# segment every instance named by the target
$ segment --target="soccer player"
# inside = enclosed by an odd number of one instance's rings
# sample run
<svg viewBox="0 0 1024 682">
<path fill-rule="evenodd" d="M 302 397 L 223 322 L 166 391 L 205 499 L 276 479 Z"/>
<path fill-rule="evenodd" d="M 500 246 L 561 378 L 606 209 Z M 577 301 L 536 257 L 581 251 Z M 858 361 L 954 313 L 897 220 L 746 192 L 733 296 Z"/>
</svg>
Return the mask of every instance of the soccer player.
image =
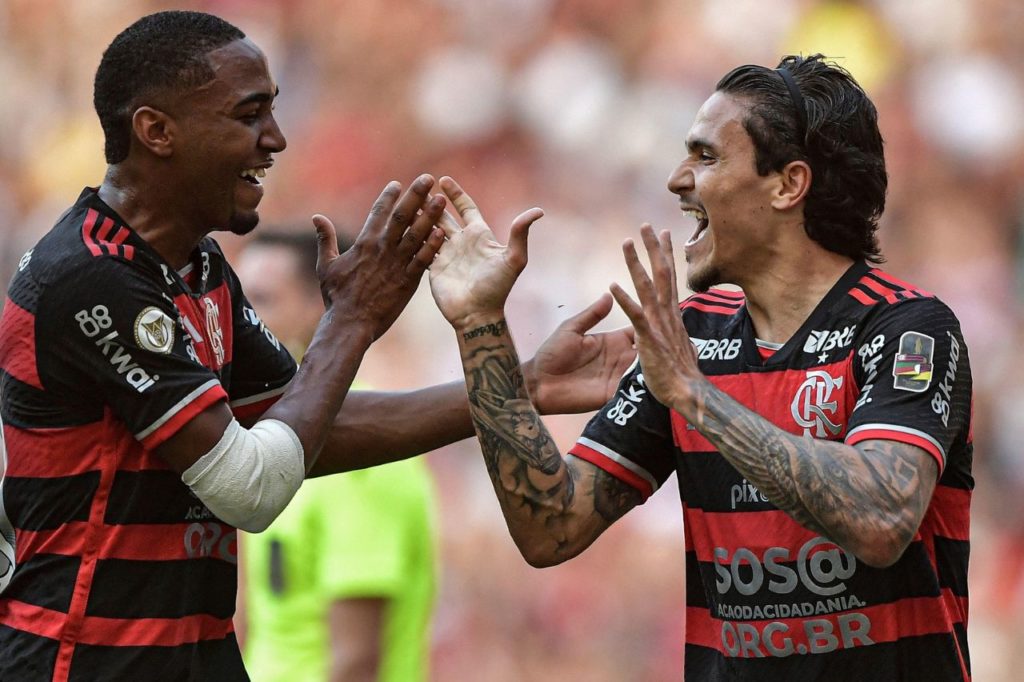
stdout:
<svg viewBox="0 0 1024 682">
<path fill-rule="evenodd" d="M 436 587 L 436 546 L 434 490 L 429 470 L 422 458 L 412 458 L 355 471 L 307 480 L 289 504 L 264 533 L 242 535 L 240 546 L 240 592 L 245 596 L 235 622 L 244 621 L 243 658 L 255 682 L 286 682 L 290 680 L 372 680 L 382 682 L 415 682 L 429 678 L 430 619 Z M 315 275 L 316 243 L 312 233 L 259 229 L 236 259 L 236 270 L 251 303 L 265 325 L 300 360 L 320 318 L 318 285 Z"/>
<path fill-rule="evenodd" d="M 319 243 L 318 276 L 326 309 L 298 372 L 291 356 L 260 322 L 210 232 L 219 229 L 242 234 L 256 227 L 264 177 L 287 142 L 272 113 L 277 90 L 264 54 L 239 29 L 209 14 L 167 11 L 144 17 L 118 35 L 104 53 L 95 78 L 95 104 L 105 136 L 106 175 L 99 188 L 88 188 L 19 264 L 0 321 L 1 414 L 8 453 L 2 489 L 0 591 L 0 680 L 238 680 L 246 677 L 232 627 L 236 587 L 236 527 L 256 532 L 268 527 L 307 476 L 348 470 L 422 453 L 473 433 L 462 386 L 453 384 L 400 394 L 350 394 L 349 388 L 363 354 L 402 311 L 444 237 L 433 223 L 443 211 L 444 197 L 430 196 L 434 178 L 422 175 L 405 191 L 390 182 L 377 200 L 351 249 L 339 256 L 334 227 L 324 216 L 314 218 Z M 542 363 L 526 368 L 545 407 L 565 412 L 605 401 L 617 362 L 630 344 L 629 334 L 582 335 L 610 309 L 599 303 L 556 330 Z"/>
<path fill-rule="evenodd" d="M 776 69 L 744 65 L 726 74 L 699 111 L 686 139 L 686 155 L 667 183 L 697 227 L 683 248 L 693 295 L 679 304 L 671 238 L 645 225 L 640 232 L 651 263 L 648 275 L 630 239 L 623 248 L 639 302 L 615 284 L 611 292 L 634 324 L 639 357 L 612 400 L 594 417 L 567 456 L 561 456 L 529 400 L 503 312 L 505 296 L 526 261 L 527 229 L 538 213 L 526 212 L 514 222 L 508 247 L 497 244 L 472 200 L 448 177 L 440 183 L 462 216 L 441 221 L 449 240 L 429 273 L 433 296 L 457 332 L 474 421 L 489 472 L 512 536 L 526 559 L 538 567 L 572 558 L 675 473 L 683 500 L 687 580 L 685 674 L 687 680 L 967 680 L 970 674 L 966 632 L 969 504 L 971 495 L 971 375 L 966 347 L 956 317 L 939 299 L 874 267 L 881 260 L 875 234 L 888 184 L 875 106 L 848 73 L 817 56 L 784 58 Z M 727 282 L 741 290 L 713 288 Z"/>
</svg>

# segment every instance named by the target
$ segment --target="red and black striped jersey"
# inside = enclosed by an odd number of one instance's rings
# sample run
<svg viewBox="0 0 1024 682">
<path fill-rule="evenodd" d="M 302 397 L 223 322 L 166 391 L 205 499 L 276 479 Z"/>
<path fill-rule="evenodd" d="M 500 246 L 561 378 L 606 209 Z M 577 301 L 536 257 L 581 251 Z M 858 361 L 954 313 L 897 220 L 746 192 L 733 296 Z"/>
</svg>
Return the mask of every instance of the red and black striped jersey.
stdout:
<svg viewBox="0 0 1024 682">
<path fill-rule="evenodd" d="M 247 679 L 232 629 L 236 587 L 236 529 L 218 520 L 153 450 L 209 406 L 226 399 L 240 420 L 260 415 L 283 391 L 295 371 L 295 362 L 248 305 L 237 279 L 213 239 L 204 239 L 193 255 L 185 280 L 100 200 L 95 190 L 87 189 L 51 231 L 23 257 L 9 288 L 0 324 L 1 408 L 7 455 L 0 510 L 14 548 L 13 565 L 0 557 L 0 680 L 148 680 Z"/>
<path fill-rule="evenodd" d="M 685 675 L 687 680 L 830 680 L 969 680 L 970 670 L 966 635 L 970 497 L 972 489 L 971 380 L 967 351 L 956 317 L 940 300 L 863 263 L 856 263 L 845 273 L 792 338 L 764 359 L 741 293 L 722 290 L 693 295 L 681 305 L 683 321 L 696 347 L 701 371 L 719 389 L 788 433 L 853 444 L 870 439 L 901 441 L 922 448 L 933 456 L 940 476 L 930 506 L 912 543 L 895 565 L 882 569 L 867 566 L 833 543 L 798 524 L 741 475 L 693 426 L 650 396 L 638 363 L 622 379 L 617 395 L 591 421 L 570 453 L 603 469 L 649 496 L 675 471 L 683 503 L 687 581 Z"/>
</svg>

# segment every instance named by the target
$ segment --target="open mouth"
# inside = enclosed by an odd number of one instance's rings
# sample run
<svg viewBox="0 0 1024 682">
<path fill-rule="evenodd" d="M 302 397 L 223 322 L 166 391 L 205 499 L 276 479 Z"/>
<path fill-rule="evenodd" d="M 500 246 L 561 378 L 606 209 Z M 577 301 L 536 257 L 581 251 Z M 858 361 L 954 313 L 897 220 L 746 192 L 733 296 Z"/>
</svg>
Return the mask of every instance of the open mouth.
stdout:
<svg viewBox="0 0 1024 682">
<path fill-rule="evenodd" d="M 683 212 L 697 220 L 697 229 L 687 241 L 684 246 L 687 247 L 693 246 L 702 240 L 706 234 L 709 223 L 707 215 L 703 210 L 695 208 L 684 208 Z"/>
<path fill-rule="evenodd" d="M 266 169 L 262 167 L 257 168 L 252 168 L 244 170 L 239 173 L 239 177 L 253 185 L 261 186 L 260 178 L 266 177 Z"/>
</svg>

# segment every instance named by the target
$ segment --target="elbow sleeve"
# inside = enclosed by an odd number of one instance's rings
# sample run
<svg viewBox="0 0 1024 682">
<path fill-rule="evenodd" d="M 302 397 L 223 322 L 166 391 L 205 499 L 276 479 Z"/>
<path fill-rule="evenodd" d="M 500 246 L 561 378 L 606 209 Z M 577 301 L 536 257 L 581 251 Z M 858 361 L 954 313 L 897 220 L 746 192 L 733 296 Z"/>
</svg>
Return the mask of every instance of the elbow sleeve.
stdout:
<svg viewBox="0 0 1024 682">
<path fill-rule="evenodd" d="M 183 473 L 182 480 L 220 520 L 249 532 L 263 532 L 282 511 L 300 487 L 305 475 L 303 448 L 296 434 L 286 423 L 271 419 L 259 421 L 253 428 L 246 430 L 234 418 L 217 444 Z"/>
</svg>

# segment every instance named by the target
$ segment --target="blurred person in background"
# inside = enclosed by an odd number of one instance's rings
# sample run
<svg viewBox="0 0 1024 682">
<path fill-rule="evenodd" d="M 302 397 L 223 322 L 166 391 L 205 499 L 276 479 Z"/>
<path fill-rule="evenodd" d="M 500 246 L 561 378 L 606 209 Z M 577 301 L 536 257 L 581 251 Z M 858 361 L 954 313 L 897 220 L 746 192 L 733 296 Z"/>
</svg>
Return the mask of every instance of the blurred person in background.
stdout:
<svg viewBox="0 0 1024 682">
<path fill-rule="evenodd" d="M 272 111 L 278 90 L 263 52 L 236 27 L 207 13 L 173 11 L 146 15 L 121 32 L 105 50 L 94 83 L 94 101 L 105 136 L 106 175 L 98 188 L 88 188 L 19 264 L 0 321 L 1 409 L 8 454 L 3 482 L 2 536 L 14 539 L 16 565 L 0 586 L 0 680 L 70 679 L 247 679 L 232 625 L 236 594 L 236 528 L 260 532 L 280 513 L 306 476 L 345 471 L 419 454 L 472 434 L 463 386 L 455 383 L 402 393 L 348 392 L 364 352 L 402 312 L 444 237 L 434 224 L 443 211 L 444 197 L 431 196 L 433 177 L 422 175 L 403 193 L 394 181 L 381 192 L 352 248 L 339 256 L 334 226 L 323 216 L 313 217 L 318 236 L 317 272 L 326 309 L 300 367 L 259 321 L 210 231 L 246 234 L 258 225 L 263 176 L 287 143 Z M 583 336 L 609 309 L 599 304 L 557 329 L 540 360 L 526 368 L 545 407 L 561 411 L 586 410 L 606 399 L 632 342 L 627 332 Z"/>
<path fill-rule="evenodd" d="M 430 617 L 435 590 L 435 501 L 429 472 L 423 458 L 412 458 L 366 469 L 308 480 L 265 532 L 240 537 L 240 607 L 235 619 L 247 669 L 255 682 L 348 681 L 415 682 L 429 678 Z M 316 271 L 317 242 L 309 232 L 263 230 L 248 241 L 236 262 L 238 276 L 259 319 L 299 362 L 320 321 L 321 307 Z M 338 250 L 343 253 L 348 245 L 341 239 Z"/>
<path fill-rule="evenodd" d="M 887 177 L 875 106 L 847 72 L 816 56 L 783 58 L 776 69 L 745 65 L 726 74 L 699 111 L 686 139 L 687 155 L 667 183 L 698 227 L 685 245 L 688 286 L 696 293 L 679 304 L 671 237 L 646 225 L 640 230 L 650 262 L 649 276 L 631 239 L 622 247 L 640 304 L 615 283 L 610 291 L 634 325 L 639 356 L 613 399 L 596 415 L 564 458 L 528 398 L 503 308 L 510 288 L 527 262 L 527 230 L 541 212 L 533 209 L 514 220 L 507 248 L 496 242 L 474 202 L 448 177 L 440 182 L 463 222 L 446 213 L 441 223 L 448 240 L 429 273 L 434 299 L 457 333 L 475 425 L 486 464 L 513 539 L 531 566 L 550 566 L 574 557 L 675 473 L 681 490 L 687 547 L 686 680 L 970 680 L 966 601 L 972 454 L 970 366 L 958 319 L 942 301 L 874 267 L 882 260 L 875 233 L 884 205 Z M 742 291 L 711 287 L 733 283 Z"/>
</svg>

